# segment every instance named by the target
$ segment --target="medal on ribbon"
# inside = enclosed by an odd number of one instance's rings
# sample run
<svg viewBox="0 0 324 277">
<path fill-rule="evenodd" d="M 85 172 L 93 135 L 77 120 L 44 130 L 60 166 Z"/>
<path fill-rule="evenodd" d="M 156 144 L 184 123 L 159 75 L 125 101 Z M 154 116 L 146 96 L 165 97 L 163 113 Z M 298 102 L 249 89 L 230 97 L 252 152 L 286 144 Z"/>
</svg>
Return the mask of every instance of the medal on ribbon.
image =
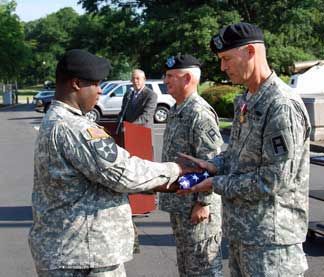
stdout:
<svg viewBox="0 0 324 277">
<path fill-rule="evenodd" d="M 240 110 L 239 121 L 242 125 L 245 121 L 245 117 L 247 112 L 247 105 L 246 103 L 242 103 L 240 107 Z"/>
</svg>

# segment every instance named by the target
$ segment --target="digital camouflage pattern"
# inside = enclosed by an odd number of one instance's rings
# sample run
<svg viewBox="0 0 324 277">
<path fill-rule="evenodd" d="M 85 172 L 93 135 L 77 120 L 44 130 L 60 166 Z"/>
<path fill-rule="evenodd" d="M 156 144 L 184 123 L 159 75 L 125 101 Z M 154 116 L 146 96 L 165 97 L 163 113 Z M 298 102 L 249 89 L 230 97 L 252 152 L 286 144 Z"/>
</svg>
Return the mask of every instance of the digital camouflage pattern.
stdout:
<svg viewBox="0 0 324 277">
<path fill-rule="evenodd" d="M 38 277 L 126 277 L 125 267 L 122 263 L 121 265 L 119 265 L 108 267 L 92 269 L 67 269 L 45 270 L 41 270 L 37 271 Z"/>
<path fill-rule="evenodd" d="M 161 193 L 159 197 L 159 208 L 170 213 L 171 223 L 176 238 L 177 250 L 177 259 L 180 276 L 221 276 L 222 263 L 221 254 L 218 250 L 220 245 L 221 237 L 221 197 L 214 193 L 180 196 L 168 193 Z M 194 93 L 179 105 L 173 106 L 170 111 L 168 120 L 164 134 L 162 156 L 162 161 L 175 161 L 178 152 L 185 153 L 203 159 L 211 159 L 220 152 L 220 148 L 223 142 L 219 131 L 217 114 L 205 100 L 196 93 Z M 198 201 L 209 204 L 210 214 L 210 218 L 198 224 L 194 224 L 190 223 L 191 212 L 193 207 Z"/>
<path fill-rule="evenodd" d="M 295 93 L 273 73 L 264 83 L 259 90 L 247 100 L 246 93 L 235 102 L 235 117 L 233 123 L 229 145 L 224 155 L 218 156 L 213 160 L 218 170 L 218 175 L 213 178 L 214 191 L 223 196 L 224 210 L 224 218 L 223 223 L 226 237 L 231 241 L 238 241 L 244 244 L 253 245 L 288 245 L 301 243 L 305 240 L 308 222 L 309 157 L 309 143 L 310 123 L 306 109 L 300 97 Z M 242 115 L 242 107 L 245 103 L 247 107 Z M 241 124 L 240 117 L 244 119 Z"/>
<path fill-rule="evenodd" d="M 129 153 L 115 144 L 114 140 L 100 127 L 94 123 L 88 121 L 78 110 L 58 101 L 54 101 L 44 118 L 40 127 L 34 154 L 34 184 L 32 196 L 33 214 L 34 221 L 29 234 L 29 242 L 32 254 L 37 268 L 46 270 L 51 269 L 95 268 L 104 267 L 120 264 L 131 259 L 133 250 L 134 236 L 130 207 L 127 194 L 151 189 L 156 186 L 173 182 L 178 178 L 179 168 L 175 163 L 156 163 L 140 159 L 134 156 L 130 157 Z"/>
<path fill-rule="evenodd" d="M 214 226 L 216 230 L 212 230 L 208 224 L 212 226 L 215 225 L 216 219 L 219 215 L 211 213 L 207 223 L 205 222 L 194 225 L 190 222 L 190 218 L 186 218 L 182 214 L 170 213 L 170 221 L 175 236 L 177 259 L 177 266 L 180 277 L 219 277 L 223 276 L 222 269 L 221 235 L 220 230 L 220 226 Z M 199 240 L 202 236 L 203 240 Z M 206 231 L 210 233 L 205 234 Z"/>
<path fill-rule="evenodd" d="M 201 159 L 211 159 L 220 152 L 220 148 L 223 142 L 218 126 L 218 118 L 216 113 L 208 103 L 196 93 L 191 94 L 182 104 L 173 106 L 170 111 L 163 138 L 162 161 L 175 161 L 179 152 L 185 153 Z M 180 196 L 168 193 L 161 193 L 159 199 L 160 208 L 165 211 L 170 212 L 186 213 L 190 215 L 192 206 L 197 200 L 197 195 Z M 212 207 L 219 215 L 220 207 L 220 197 L 215 194 L 208 194 L 200 193 L 199 200 L 206 203 L 216 202 Z"/>
<path fill-rule="evenodd" d="M 307 270 L 307 261 L 303 249 L 302 244 L 284 245 L 271 245 L 267 246 L 249 245 L 231 241 L 229 248 L 229 266 L 231 269 L 231 276 L 244 276 L 277 277 L 298 277 L 304 276 L 303 272 Z"/>
</svg>

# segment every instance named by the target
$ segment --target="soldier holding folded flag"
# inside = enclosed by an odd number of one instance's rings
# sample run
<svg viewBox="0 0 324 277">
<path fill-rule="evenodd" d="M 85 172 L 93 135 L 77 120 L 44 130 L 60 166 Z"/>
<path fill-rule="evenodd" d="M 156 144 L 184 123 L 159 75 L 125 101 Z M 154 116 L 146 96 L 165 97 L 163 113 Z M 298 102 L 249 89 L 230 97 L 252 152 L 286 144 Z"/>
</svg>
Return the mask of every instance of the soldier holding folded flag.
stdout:
<svg viewBox="0 0 324 277">
<path fill-rule="evenodd" d="M 245 85 L 247 89 L 235 104 L 235 112 L 229 145 L 224 155 L 219 155 L 207 162 L 188 157 L 215 176 L 205 180 L 190 189 L 181 192 L 193 192 L 212 191 L 222 196 L 224 211 L 223 223 L 225 236 L 229 241 L 229 265 L 232 276 L 303 276 L 307 268 L 307 262 L 302 245 L 306 237 L 308 222 L 309 149 L 310 122 L 303 100 L 271 70 L 267 62 L 263 33 L 257 26 L 243 22 L 227 26 L 211 39 L 211 50 L 220 57 L 221 71 L 225 71 L 233 83 Z"/>
<path fill-rule="evenodd" d="M 42 121 L 36 143 L 34 159 L 34 183 L 32 196 L 33 222 L 29 236 L 30 247 L 35 263 L 38 276 L 43 277 L 99 277 L 126 276 L 124 262 L 131 260 L 133 253 L 134 235 L 128 193 L 152 189 L 161 185 L 173 183 L 185 171 L 175 163 L 155 163 L 132 156 L 124 149 L 116 145 L 115 141 L 103 128 L 83 116 L 93 108 L 101 92 L 99 81 L 107 76 L 110 66 L 108 61 L 83 50 L 74 49 L 65 53 L 58 63 L 56 71 L 56 88 L 55 99 Z"/>
</svg>

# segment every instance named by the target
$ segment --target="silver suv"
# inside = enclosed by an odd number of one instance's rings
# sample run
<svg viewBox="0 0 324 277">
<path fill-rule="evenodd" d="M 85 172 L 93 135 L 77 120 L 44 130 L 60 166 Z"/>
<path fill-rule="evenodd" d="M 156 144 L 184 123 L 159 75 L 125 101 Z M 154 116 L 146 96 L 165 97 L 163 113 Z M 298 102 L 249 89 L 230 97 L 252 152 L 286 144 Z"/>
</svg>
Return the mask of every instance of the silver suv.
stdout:
<svg viewBox="0 0 324 277">
<path fill-rule="evenodd" d="M 105 82 L 100 85 L 102 89 L 102 94 L 93 110 L 86 114 L 90 120 L 98 122 L 102 116 L 117 116 L 121 110 L 123 95 L 129 90 L 132 85 L 131 81 L 109 81 Z M 154 116 L 154 123 L 165 123 L 167 120 L 169 111 L 171 107 L 175 104 L 175 100 L 172 96 L 168 94 L 166 86 L 162 80 L 146 80 L 145 85 L 154 91 L 158 95 L 157 100 L 157 107 Z"/>
</svg>

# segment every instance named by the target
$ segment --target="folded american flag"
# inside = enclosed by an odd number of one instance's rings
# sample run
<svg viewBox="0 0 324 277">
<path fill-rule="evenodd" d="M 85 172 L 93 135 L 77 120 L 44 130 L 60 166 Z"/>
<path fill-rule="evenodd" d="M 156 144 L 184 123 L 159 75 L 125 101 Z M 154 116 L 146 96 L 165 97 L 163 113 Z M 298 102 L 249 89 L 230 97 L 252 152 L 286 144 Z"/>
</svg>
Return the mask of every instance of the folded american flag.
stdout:
<svg viewBox="0 0 324 277">
<path fill-rule="evenodd" d="M 183 190 L 188 189 L 201 182 L 211 176 L 209 174 L 206 170 L 205 172 L 201 173 L 189 173 L 182 176 L 178 179 L 178 181 L 180 188 L 181 189 Z"/>
</svg>

